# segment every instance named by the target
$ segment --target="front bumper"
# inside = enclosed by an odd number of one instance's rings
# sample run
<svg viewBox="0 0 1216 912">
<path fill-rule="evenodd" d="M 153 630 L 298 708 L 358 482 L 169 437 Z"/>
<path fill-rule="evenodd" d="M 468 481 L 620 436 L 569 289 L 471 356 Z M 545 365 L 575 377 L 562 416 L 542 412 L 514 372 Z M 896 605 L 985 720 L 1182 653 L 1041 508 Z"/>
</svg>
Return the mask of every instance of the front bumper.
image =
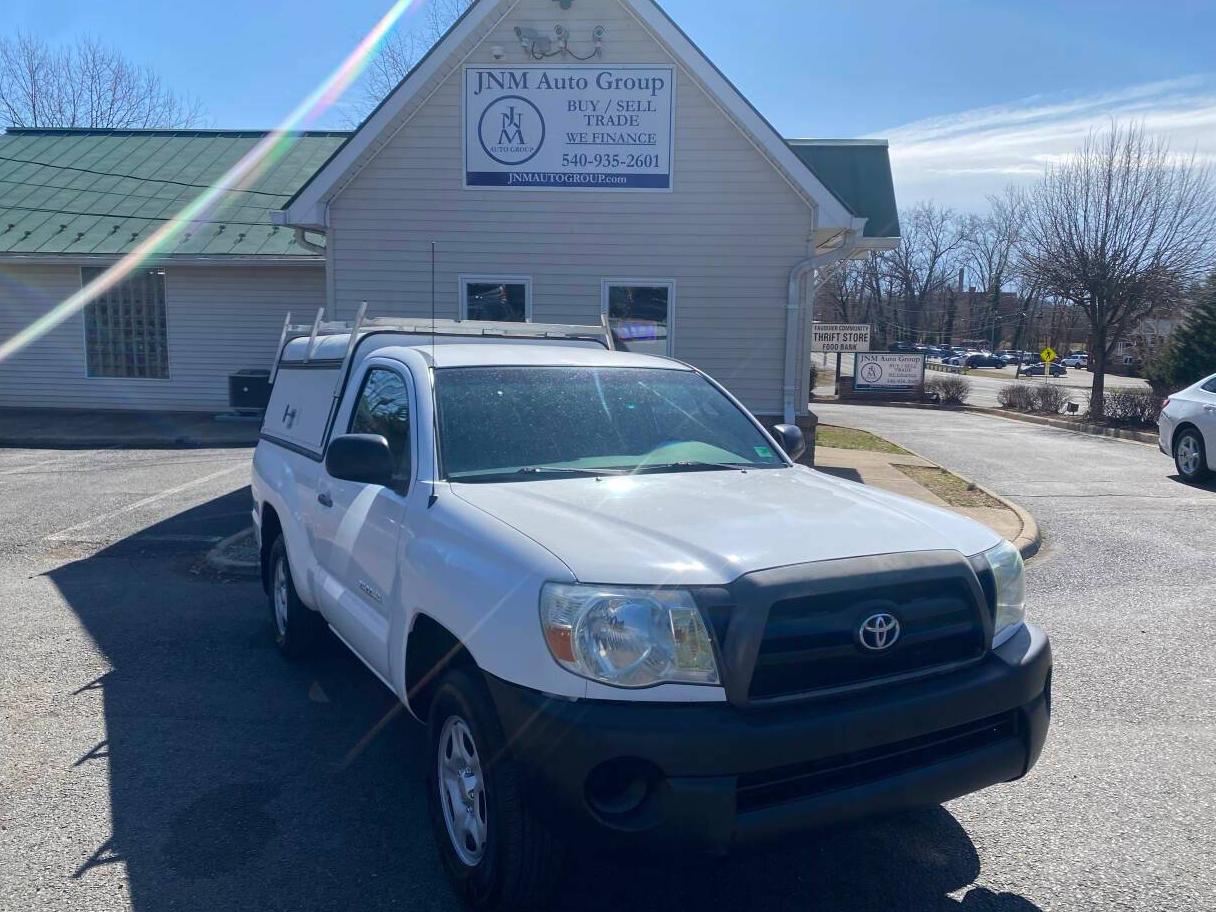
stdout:
<svg viewBox="0 0 1216 912">
<path fill-rule="evenodd" d="M 1038 758 L 1046 738 L 1050 712 L 1051 649 L 1045 632 L 1029 625 L 975 666 L 936 677 L 777 707 L 740 708 L 726 703 L 697 704 L 573 701 L 550 697 L 492 678 L 488 681 L 509 746 L 533 794 L 535 807 L 561 829 L 573 828 L 626 847 L 721 854 L 735 845 L 910 808 L 929 806 L 1026 774 Z"/>
</svg>

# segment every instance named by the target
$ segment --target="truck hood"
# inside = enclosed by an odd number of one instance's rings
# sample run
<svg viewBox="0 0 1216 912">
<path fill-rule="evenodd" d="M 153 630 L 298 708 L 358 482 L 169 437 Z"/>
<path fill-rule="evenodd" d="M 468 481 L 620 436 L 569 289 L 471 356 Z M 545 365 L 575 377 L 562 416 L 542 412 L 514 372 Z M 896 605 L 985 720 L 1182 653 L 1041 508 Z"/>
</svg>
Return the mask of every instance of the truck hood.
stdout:
<svg viewBox="0 0 1216 912">
<path fill-rule="evenodd" d="M 1000 536 L 983 525 L 944 510 L 797 466 L 783 470 L 715 471 L 604 478 L 582 478 L 491 484 L 452 484 L 453 493 L 541 544 L 566 564 L 579 581 L 608 584 L 667 585 L 722 585 L 752 571 L 807 562 L 891 553 L 948 549 L 971 555 L 997 545 Z"/>
</svg>

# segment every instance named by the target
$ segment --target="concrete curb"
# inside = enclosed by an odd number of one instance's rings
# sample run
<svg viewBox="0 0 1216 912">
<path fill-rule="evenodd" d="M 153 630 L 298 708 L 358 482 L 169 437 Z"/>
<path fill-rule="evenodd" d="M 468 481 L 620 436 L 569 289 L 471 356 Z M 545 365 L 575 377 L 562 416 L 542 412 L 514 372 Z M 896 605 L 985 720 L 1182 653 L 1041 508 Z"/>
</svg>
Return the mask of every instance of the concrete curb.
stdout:
<svg viewBox="0 0 1216 912">
<path fill-rule="evenodd" d="M 218 542 L 207 554 L 205 558 L 206 564 L 213 569 L 226 575 L 252 579 L 259 579 L 261 575 L 261 569 L 256 561 L 240 560 L 226 556 L 226 551 L 243 538 L 253 534 L 253 527 L 248 527 Z"/>
<path fill-rule="evenodd" d="M 936 461 L 915 452 L 902 445 L 898 444 L 910 453 L 946 471 L 1000 503 L 1016 515 L 1021 523 L 1022 531 L 1011 543 L 1018 549 L 1024 560 L 1029 560 L 1039 553 L 1043 544 L 1042 532 L 1035 517 L 1018 504 L 975 482 L 966 476 L 940 465 Z"/>
<path fill-rule="evenodd" d="M 896 444 L 874 433 L 874 436 L 887 442 L 899 446 L 909 454 L 951 474 L 990 497 L 1017 516 L 1021 525 L 1021 532 L 1012 542 L 1022 555 L 1024 560 L 1029 560 L 1040 552 L 1043 545 L 1043 538 L 1041 528 L 1032 514 L 1018 504 L 977 483 L 963 475 L 940 465 L 934 460 L 914 451 L 902 444 Z"/>
</svg>

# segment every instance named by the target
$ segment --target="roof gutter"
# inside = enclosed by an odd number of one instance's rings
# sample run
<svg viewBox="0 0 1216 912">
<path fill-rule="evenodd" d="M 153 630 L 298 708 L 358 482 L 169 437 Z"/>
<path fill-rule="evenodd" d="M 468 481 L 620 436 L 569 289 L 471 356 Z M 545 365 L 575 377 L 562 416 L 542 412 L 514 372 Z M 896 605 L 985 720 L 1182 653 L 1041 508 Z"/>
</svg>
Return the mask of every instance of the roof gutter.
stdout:
<svg viewBox="0 0 1216 912">
<path fill-rule="evenodd" d="M 294 232 L 294 239 L 297 244 L 304 249 L 321 256 L 326 256 L 326 247 L 321 245 L 316 244 L 308 240 L 305 235 L 306 229 L 297 226 Z"/>
<path fill-rule="evenodd" d="M 794 424 L 798 411 L 796 399 L 800 381 L 797 372 L 799 349 L 803 339 L 799 328 L 802 324 L 803 306 L 802 286 L 804 279 L 822 270 L 832 267 L 850 257 L 858 248 L 858 231 L 854 229 L 844 232 L 839 244 L 827 252 L 814 255 L 796 263 L 790 273 L 786 311 L 786 339 L 783 396 L 783 421 L 787 424 Z M 805 306 L 813 320 L 815 299 L 820 282 L 812 281 L 807 297 Z"/>
</svg>

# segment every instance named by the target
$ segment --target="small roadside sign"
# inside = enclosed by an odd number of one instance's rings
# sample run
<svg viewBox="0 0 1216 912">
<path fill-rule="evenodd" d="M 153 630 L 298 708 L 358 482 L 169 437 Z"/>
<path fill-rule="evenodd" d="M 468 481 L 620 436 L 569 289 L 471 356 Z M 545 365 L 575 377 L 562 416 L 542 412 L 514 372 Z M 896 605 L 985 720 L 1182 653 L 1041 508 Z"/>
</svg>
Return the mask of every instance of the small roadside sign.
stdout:
<svg viewBox="0 0 1216 912">
<path fill-rule="evenodd" d="M 856 353 L 854 357 L 854 389 L 860 391 L 908 392 L 924 388 L 925 355 L 917 353 Z"/>
<path fill-rule="evenodd" d="M 871 335 L 871 327 L 867 324 L 856 324 L 814 323 L 812 330 L 812 351 L 818 353 L 866 352 L 870 351 Z"/>
<path fill-rule="evenodd" d="M 1050 347 L 1046 347 L 1040 354 L 1043 362 L 1049 364 L 1059 359 L 1056 351 Z"/>
</svg>

